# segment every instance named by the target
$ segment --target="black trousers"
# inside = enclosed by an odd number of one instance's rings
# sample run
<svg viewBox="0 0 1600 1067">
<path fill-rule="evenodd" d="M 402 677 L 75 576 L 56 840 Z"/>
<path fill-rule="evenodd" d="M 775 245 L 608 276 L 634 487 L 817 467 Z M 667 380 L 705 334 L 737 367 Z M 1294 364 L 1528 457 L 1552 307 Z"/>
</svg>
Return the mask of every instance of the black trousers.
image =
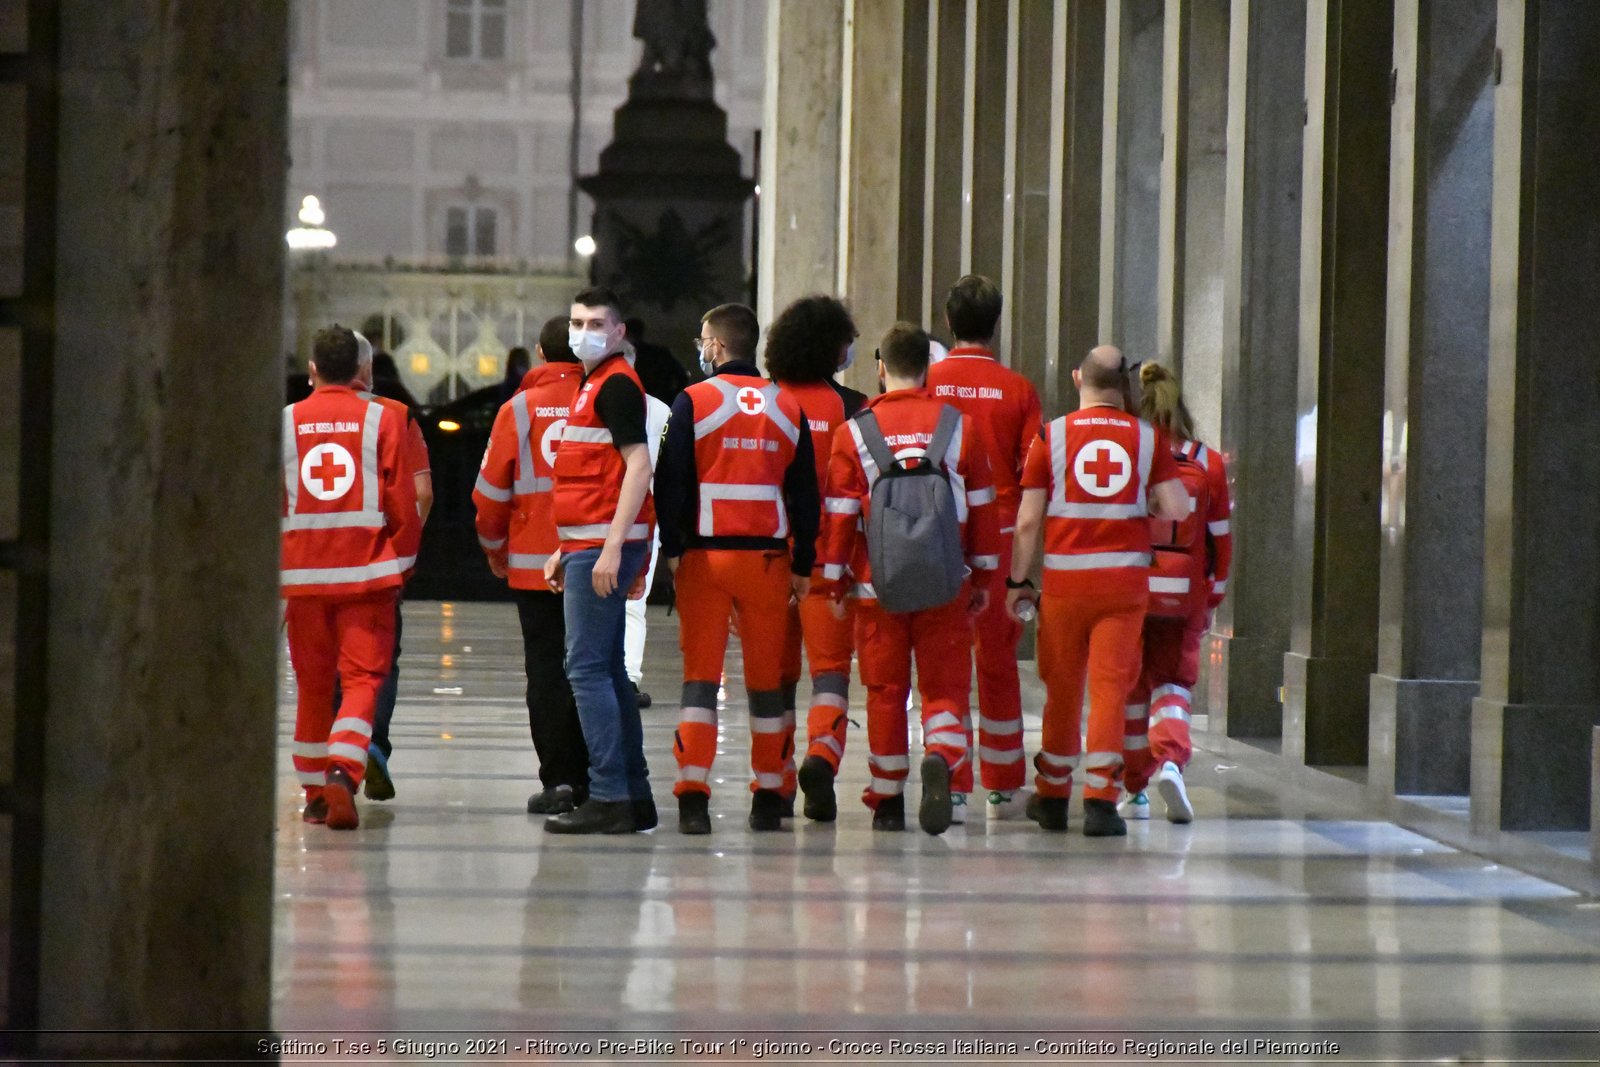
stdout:
<svg viewBox="0 0 1600 1067">
<path fill-rule="evenodd" d="M 580 802 L 587 797 L 589 759 L 573 694 L 565 673 L 565 626 L 562 595 L 550 591 L 514 590 L 523 639 L 530 733 L 538 758 L 540 782 L 546 789 L 565 784 L 573 788 Z"/>
</svg>

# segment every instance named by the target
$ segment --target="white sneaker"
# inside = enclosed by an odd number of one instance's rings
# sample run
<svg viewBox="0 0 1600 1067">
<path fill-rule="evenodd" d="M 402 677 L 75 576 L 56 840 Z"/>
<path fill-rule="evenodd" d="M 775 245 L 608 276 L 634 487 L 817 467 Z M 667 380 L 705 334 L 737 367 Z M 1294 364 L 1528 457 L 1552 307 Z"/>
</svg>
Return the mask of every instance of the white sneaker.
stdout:
<svg viewBox="0 0 1600 1067">
<path fill-rule="evenodd" d="M 964 825 L 966 821 L 968 795 L 964 793 L 954 792 L 951 795 L 952 808 L 951 825 Z"/>
<path fill-rule="evenodd" d="M 1192 806 L 1188 798 L 1181 771 L 1174 762 L 1168 761 L 1162 765 L 1156 779 L 1156 786 L 1165 806 L 1165 814 L 1168 821 L 1177 824 L 1187 824 L 1193 820 L 1194 814 Z"/>
<path fill-rule="evenodd" d="M 1023 816 L 1032 791 L 1024 787 L 1010 791 L 991 791 L 988 795 L 986 807 L 988 821 L 1005 821 L 1019 818 Z"/>
<path fill-rule="evenodd" d="M 1150 806 L 1147 796 L 1144 790 L 1136 793 L 1125 794 L 1117 809 L 1125 820 L 1137 820 L 1142 821 L 1150 819 Z"/>
</svg>

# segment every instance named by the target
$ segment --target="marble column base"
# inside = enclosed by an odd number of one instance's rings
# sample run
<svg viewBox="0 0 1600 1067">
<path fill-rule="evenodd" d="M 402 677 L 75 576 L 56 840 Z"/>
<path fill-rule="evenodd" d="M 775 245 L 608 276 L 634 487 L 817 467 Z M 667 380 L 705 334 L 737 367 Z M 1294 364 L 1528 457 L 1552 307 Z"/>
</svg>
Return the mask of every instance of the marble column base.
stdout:
<svg viewBox="0 0 1600 1067">
<path fill-rule="evenodd" d="M 1405 679 L 1375 673 L 1370 677 L 1368 785 L 1375 798 L 1386 799 L 1399 795 L 1445 795 L 1464 796 L 1469 792 L 1471 745 L 1471 706 L 1480 689 L 1476 681 Z"/>
<path fill-rule="evenodd" d="M 1199 691 L 1203 697 L 1211 731 L 1235 738 L 1248 739 L 1269 739 L 1281 736 L 1283 728 L 1282 707 L 1279 691 L 1283 650 L 1265 641 L 1210 632 L 1202 641 Z"/>
<path fill-rule="evenodd" d="M 1361 766 L 1367 764 L 1367 713 L 1370 665 L 1353 659 L 1308 656 L 1293 652 L 1283 654 L 1283 757 L 1310 766 Z"/>
<path fill-rule="evenodd" d="M 1590 829 L 1590 795 L 1594 761 L 1593 727 L 1600 724 L 1600 705 L 1571 706 L 1516 704 L 1480 698 L 1473 700 L 1471 727 L 1471 819 L 1474 830 L 1528 830 L 1579 831 Z"/>
</svg>

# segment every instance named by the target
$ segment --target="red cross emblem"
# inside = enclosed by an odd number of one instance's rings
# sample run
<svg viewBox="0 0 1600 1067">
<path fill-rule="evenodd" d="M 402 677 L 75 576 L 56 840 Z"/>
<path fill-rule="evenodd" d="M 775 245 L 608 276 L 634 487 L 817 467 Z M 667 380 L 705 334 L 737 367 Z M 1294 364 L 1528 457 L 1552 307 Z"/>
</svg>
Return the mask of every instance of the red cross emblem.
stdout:
<svg viewBox="0 0 1600 1067">
<path fill-rule="evenodd" d="M 767 402 L 765 397 L 761 390 L 748 386 L 739 390 L 736 396 L 736 402 L 742 411 L 750 415 L 760 415 L 765 409 Z"/>
<path fill-rule="evenodd" d="M 1104 498 L 1117 495 L 1127 486 L 1132 476 L 1133 464 L 1126 450 L 1117 441 L 1094 441 L 1076 455 L 1074 462 L 1074 473 L 1079 486 L 1091 495 Z"/>
<path fill-rule="evenodd" d="M 321 500 L 335 500 L 345 495 L 355 481 L 355 466 L 353 458 L 347 449 L 337 443 L 323 443 L 310 450 L 301 463 L 301 479 L 312 495 Z"/>
</svg>

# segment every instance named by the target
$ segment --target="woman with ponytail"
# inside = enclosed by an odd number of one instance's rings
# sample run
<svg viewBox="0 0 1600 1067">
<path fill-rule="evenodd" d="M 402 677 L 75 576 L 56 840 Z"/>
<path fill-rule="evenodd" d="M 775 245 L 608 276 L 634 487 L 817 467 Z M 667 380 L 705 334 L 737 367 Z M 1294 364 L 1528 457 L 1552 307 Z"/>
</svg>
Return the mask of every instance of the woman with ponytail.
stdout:
<svg viewBox="0 0 1600 1067">
<path fill-rule="evenodd" d="M 1149 804 L 1143 792 L 1153 777 L 1171 823 L 1189 823 L 1194 815 L 1181 774 L 1192 754 L 1189 727 L 1192 690 L 1198 679 L 1199 648 L 1214 609 L 1224 595 L 1231 560 L 1230 503 L 1226 470 L 1221 454 L 1199 442 L 1177 378 L 1163 365 L 1147 362 L 1141 365 L 1139 415 L 1168 434 L 1184 485 L 1196 504 L 1189 518 L 1180 523 L 1151 519 L 1151 538 L 1155 560 L 1150 579 L 1151 596 L 1144 632 L 1143 671 L 1129 699 L 1124 744 L 1124 784 L 1130 795 L 1122 805 L 1125 817 L 1149 819 Z"/>
</svg>

